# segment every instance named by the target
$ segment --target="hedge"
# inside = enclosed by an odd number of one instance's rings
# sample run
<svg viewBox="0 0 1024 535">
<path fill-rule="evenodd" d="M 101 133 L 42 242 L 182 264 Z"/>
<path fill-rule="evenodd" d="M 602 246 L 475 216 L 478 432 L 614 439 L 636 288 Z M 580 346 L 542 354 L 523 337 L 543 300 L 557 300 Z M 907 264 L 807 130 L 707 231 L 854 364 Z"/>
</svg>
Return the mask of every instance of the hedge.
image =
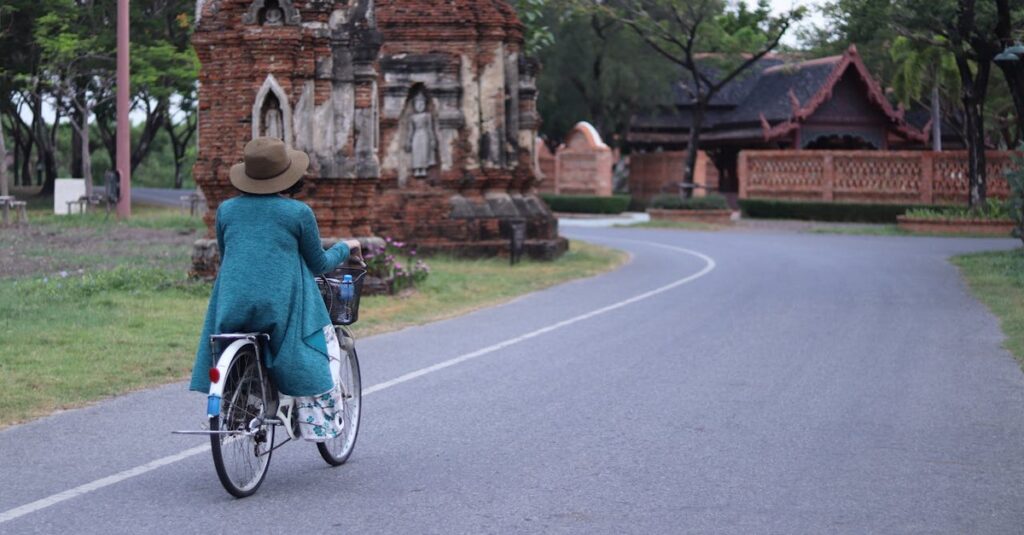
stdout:
<svg viewBox="0 0 1024 535">
<path fill-rule="evenodd" d="M 692 197 L 688 199 L 683 199 L 677 194 L 660 194 L 654 196 L 649 203 L 647 207 L 659 209 L 702 210 L 719 210 L 728 209 L 728 205 L 727 200 L 723 196 L 715 194 L 711 194 L 704 197 Z"/>
<path fill-rule="evenodd" d="M 740 199 L 739 204 L 744 217 L 774 219 L 789 219 L 844 222 L 895 223 L 897 216 L 902 215 L 909 209 L 936 208 L 942 207 L 922 205 L 814 202 L 759 199 Z"/>
<path fill-rule="evenodd" d="M 558 212 L 577 213 L 617 214 L 626 210 L 630 203 L 631 197 L 627 195 L 603 196 L 573 195 L 563 195 L 541 194 L 541 198 L 548 204 L 552 211 Z"/>
</svg>

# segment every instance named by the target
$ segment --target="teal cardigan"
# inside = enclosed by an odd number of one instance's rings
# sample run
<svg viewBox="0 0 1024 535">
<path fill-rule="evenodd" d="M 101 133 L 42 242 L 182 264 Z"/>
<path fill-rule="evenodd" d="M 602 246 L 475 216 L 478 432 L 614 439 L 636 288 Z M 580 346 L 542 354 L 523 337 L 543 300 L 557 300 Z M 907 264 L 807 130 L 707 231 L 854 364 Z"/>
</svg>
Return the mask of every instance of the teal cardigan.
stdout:
<svg viewBox="0 0 1024 535">
<path fill-rule="evenodd" d="M 210 334 L 241 332 L 263 332 L 271 334 L 264 361 L 280 392 L 294 396 L 310 396 L 324 393 L 332 388 L 323 328 L 332 323 L 314 280 L 314 275 L 329 272 L 347 259 L 350 250 L 342 241 L 327 251 L 323 249 L 315 217 L 310 207 L 302 202 L 276 195 L 251 195 L 245 194 L 222 203 L 216 213 L 216 232 L 222 263 L 212 292 L 198 347 L 189 390 L 209 392 L 208 370 L 213 364 L 209 339 Z"/>
</svg>

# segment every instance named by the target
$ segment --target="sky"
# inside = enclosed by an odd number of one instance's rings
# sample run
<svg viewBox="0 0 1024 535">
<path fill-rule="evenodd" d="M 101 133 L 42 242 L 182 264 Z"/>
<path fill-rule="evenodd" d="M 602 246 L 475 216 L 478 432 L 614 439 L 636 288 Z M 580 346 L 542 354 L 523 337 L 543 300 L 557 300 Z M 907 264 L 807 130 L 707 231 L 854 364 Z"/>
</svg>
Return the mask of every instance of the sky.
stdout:
<svg viewBox="0 0 1024 535">
<path fill-rule="evenodd" d="M 803 6 L 808 8 L 810 12 L 807 17 L 798 26 L 799 28 L 813 26 L 821 27 L 825 25 L 825 21 L 820 11 L 820 7 L 826 3 L 825 0 L 769 0 L 774 13 L 780 13 L 785 12 L 795 7 Z M 791 29 L 782 39 L 783 43 L 790 46 L 795 46 L 799 44 L 796 38 L 796 31 Z"/>
</svg>

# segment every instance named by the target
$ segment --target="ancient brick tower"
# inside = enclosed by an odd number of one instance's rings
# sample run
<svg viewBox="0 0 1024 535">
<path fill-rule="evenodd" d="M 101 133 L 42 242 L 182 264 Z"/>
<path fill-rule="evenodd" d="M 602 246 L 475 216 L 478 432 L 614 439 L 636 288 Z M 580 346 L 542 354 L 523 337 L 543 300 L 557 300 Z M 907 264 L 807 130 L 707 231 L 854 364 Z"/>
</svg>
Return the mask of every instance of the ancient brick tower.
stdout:
<svg viewBox="0 0 1024 535">
<path fill-rule="evenodd" d="M 211 207 L 207 222 L 212 226 L 215 206 L 236 193 L 228 182 L 228 167 L 239 160 L 245 143 L 257 135 L 274 135 L 311 155 L 311 177 L 303 199 L 314 208 L 324 236 L 394 236 L 417 244 L 423 249 L 450 250 L 469 255 L 496 255 L 508 250 L 509 221 L 524 220 L 527 224 L 527 254 L 548 259 L 564 252 L 566 241 L 557 234 L 557 221 L 533 192 L 536 173 L 534 142 L 538 121 L 535 105 L 534 64 L 521 54 L 521 24 L 505 0 L 200 0 L 197 5 L 197 26 L 193 41 L 202 65 L 200 73 L 199 155 L 193 172 Z"/>
</svg>

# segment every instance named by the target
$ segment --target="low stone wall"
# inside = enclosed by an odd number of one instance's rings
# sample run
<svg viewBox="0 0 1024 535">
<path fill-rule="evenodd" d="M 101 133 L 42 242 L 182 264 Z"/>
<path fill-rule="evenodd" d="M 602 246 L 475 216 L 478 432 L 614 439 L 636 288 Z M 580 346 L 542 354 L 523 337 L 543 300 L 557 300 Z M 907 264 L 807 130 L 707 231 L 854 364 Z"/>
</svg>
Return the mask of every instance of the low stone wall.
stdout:
<svg viewBox="0 0 1024 535">
<path fill-rule="evenodd" d="M 220 252 L 215 239 L 199 239 L 194 242 L 192 256 L 192 266 L 189 272 L 191 278 L 207 280 L 212 280 L 216 277 L 220 263 Z M 364 253 L 371 248 L 382 248 L 386 245 L 383 239 L 376 237 L 368 237 L 366 238 L 358 238 L 363 249 Z M 322 238 L 321 243 L 326 250 L 341 240 L 351 238 Z"/>
<path fill-rule="evenodd" d="M 966 204 L 968 197 L 967 153 L 963 151 L 851 151 L 773 150 L 769 151 L 741 151 L 738 161 L 739 195 L 740 199 L 753 198 L 789 200 L 908 204 Z M 987 191 L 990 198 L 1007 198 L 1010 189 L 1003 174 L 1011 164 L 1009 151 L 991 151 L 986 153 Z"/>
<path fill-rule="evenodd" d="M 977 234 L 1000 236 L 1010 236 L 1014 227 L 1013 220 L 996 220 L 970 219 L 966 220 L 925 218 L 905 216 L 897 216 L 898 228 L 911 232 L 931 234 L 936 233 Z"/>
<path fill-rule="evenodd" d="M 724 225 L 730 225 L 732 212 L 729 210 L 689 210 L 655 209 L 651 208 L 646 211 L 654 221 L 693 222 Z"/>
</svg>

